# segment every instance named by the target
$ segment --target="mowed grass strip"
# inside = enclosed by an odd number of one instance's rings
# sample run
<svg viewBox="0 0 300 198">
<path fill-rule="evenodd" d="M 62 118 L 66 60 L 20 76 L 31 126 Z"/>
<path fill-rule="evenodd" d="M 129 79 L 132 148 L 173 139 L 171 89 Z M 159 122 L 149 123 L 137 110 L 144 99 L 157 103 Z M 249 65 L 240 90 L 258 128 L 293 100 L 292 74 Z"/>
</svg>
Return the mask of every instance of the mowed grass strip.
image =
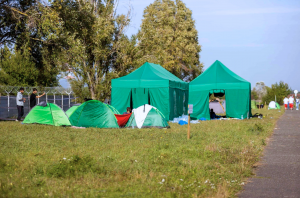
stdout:
<svg viewBox="0 0 300 198">
<path fill-rule="evenodd" d="M 39 125 L 26 125 L 15 122 L 0 122 L 0 197 L 153 197 L 234 197 L 241 189 L 246 179 L 253 174 L 253 166 L 258 160 L 266 143 L 268 138 L 272 133 L 278 119 L 284 112 L 284 110 L 256 110 L 252 113 L 263 113 L 266 117 L 262 119 L 215 121 L 204 121 L 199 124 L 191 124 L 191 139 L 187 141 L 187 126 L 181 126 L 177 124 L 170 124 L 171 129 L 98 129 L 94 128 L 82 129 L 77 129 Z"/>
</svg>

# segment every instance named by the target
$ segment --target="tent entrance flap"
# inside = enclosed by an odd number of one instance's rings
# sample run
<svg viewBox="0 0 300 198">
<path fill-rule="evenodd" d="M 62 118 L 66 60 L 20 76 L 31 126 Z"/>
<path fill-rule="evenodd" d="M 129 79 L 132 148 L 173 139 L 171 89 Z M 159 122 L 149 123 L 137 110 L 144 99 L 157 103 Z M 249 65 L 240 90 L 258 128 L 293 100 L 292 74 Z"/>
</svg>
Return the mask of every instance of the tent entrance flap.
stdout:
<svg viewBox="0 0 300 198">
<path fill-rule="evenodd" d="M 222 102 L 218 100 L 214 100 L 216 101 L 210 101 L 209 103 L 210 119 L 214 119 L 218 118 L 217 114 L 224 116 L 225 113 L 226 115 L 226 105 L 225 101 Z M 225 90 L 223 89 L 213 89 L 209 91 L 209 98 L 213 93 L 214 97 L 222 97 L 226 96 L 225 94 Z"/>
<path fill-rule="evenodd" d="M 131 92 L 131 98 L 132 104 L 131 104 L 133 108 L 137 108 L 145 104 L 149 104 L 149 89 L 147 88 L 133 88 Z"/>
</svg>

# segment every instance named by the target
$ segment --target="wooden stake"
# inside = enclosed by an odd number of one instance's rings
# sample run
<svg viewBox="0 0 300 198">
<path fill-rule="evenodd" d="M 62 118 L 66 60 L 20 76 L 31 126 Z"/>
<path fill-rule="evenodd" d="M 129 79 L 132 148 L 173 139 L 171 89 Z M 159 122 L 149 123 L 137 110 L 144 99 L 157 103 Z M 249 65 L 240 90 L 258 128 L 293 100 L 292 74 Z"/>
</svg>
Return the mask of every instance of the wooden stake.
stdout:
<svg viewBox="0 0 300 198">
<path fill-rule="evenodd" d="M 188 114 L 188 129 L 187 138 L 189 141 L 190 137 L 190 114 Z"/>
<path fill-rule="evenodd" d="M 266 102 L 265 100 L 265 109 L 267 109 Z"/>
</svg>

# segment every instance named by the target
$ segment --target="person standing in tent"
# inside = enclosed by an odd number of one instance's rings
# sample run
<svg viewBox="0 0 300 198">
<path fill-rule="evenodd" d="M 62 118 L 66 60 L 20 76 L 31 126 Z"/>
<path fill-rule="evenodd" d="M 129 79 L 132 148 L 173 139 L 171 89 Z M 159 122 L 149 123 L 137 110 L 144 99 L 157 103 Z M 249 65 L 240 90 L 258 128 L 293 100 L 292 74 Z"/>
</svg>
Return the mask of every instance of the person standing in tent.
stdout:
<svg viewBox="0 0 300 198">
<path fill-rule="evenodd" d="M 24 88 L 21 87 L 19 90 L 18 94 L 17 92 L 16 105 L 17 103 L 18 116 L 16 121 L 20 121 L 22 116 L 24 115 L 24 104 L 26 100 L 27 99 L 23 98 Z"/>
<path fill-rule="evenodd" d="M 287 110 L 289 100 L 286 96 L 283 101 L 284 102 L 285 110 Z"/>
<path fill-rule="evenodd" d="M 297 96 L 296 101 L 296 110 L 299 110 L 299 98 Z"/>
<path fill-rule="evenodd" d="M 293 110 L 294 100 L 293 96 L 290 96 L 289 101 L 289 106 L 291 110 Z"/>
<path fill-rule="evenodd" d="M 33 88 L 33 91 L 31 95 L 30 96 L 30 109 L 32 109 L 36 104 L 36 98 L 39 98 L 45 95 L 45 92 L 41 95 L 36 96 L 37 90 L 36 88 Z"/>
</svg>

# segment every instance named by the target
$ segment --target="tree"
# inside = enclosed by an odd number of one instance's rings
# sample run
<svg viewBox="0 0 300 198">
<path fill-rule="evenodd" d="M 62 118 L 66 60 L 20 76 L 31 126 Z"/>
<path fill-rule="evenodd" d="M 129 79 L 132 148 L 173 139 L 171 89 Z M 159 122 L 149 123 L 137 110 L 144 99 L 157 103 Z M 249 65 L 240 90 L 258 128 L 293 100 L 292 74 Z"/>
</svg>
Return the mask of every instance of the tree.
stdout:
<svg viewBox="0 0 300 198">
<path fill-rule="evenodd" d="M 35 67 L 34 63 L 31 59 L 30 52 L 26 49 L 22 52 L 17 50 L 11 51 L 9 49 L 6 45 L 2 50 L 1 48 L 0 57 L 1 57 L 0 62 L 0 85 L 21 86 L 37 86 L 38 72 Z"/>
<path fill-rule="evenodd" d="M 255 88 L 252 90 L 255 91 L 257 93 L 258 99 L 261 99 L 266 95 L 267 91 L 267 87 L 264 82 L 260 81 L 262 82 L 257 82 Z"/>
<path fill-rule="evenodd" d="M 58 83 L 57 74 L 60 72 L 54 64 L 50 66 L 45 64 L 44 61 L 45 57 L 43 53 L 43 50 L 47 49 L 47 51 L 52 52 L 55 47 L 55 43 L 50 43 L 45 40 L 46 37 L 44 33 L 46 32 L 48 28 L 45 24 L 47 24 L 47 20 L 43 21 L 43 8 L 49 6 L 43 4 L 38 0 L 3 0 L 0 4 L 0 17 L 1 15 L 0 24 L 0 43 L 2 48 L 6 45 L 13 47 L 16 51 L 29 55 L 31 60 L 34 64 L 35 68 L 38 72 L 38 78 L 36 78 L 36 84 L 40 86 L 56 86 Z M 18 73 L 20 70 L 16 70 L 13 72 Z"/>
<path fill-rule="evenodd" d="M 181 0 L 155 0 L 154 3 L 150 4 L 144 11 L 143 19 L 140 30 L 137 35 L 138 41 L 138 50 L 136 56 L 139 60 L 139 65 L 143 64 L 146 61 L 159 64 L 178 77 L 187 81 L 191 81 L 201 73 L 203 66 L 199 61 L 201 48 L 198 42 L 198 33 L 195 27 L 195 22 L 192 18 L 192 13 Z"/>
<path fill-rule="evenodd" d="M 284 81 L 280 81 L 279 83 L 272 84 L 270 88 L 268 87 L 267 86 L 267 91 L 266 95 L 262 98 L 264 104 L 265 101 L 268 105 L 268 103 L 275 100 L 275 95 L 276 97 L 276 102 L 278 102 L 281 106 L 283 103 L 283 99 L 292 92 L 292 91 L 288 84 L 283 82 Z"/>
<path fill-rule="evenodd" d="M 44 18 L 48 19 L 48 23 L 43 22 L 47 30 L 45 37 L 48 43 L 54 43 L 55 47 L 59 49 L 54 53 L 45 49 L 43 52 L 47 58 L 44 59 L 49 65 L 54 64 L 58 66 L 63 70 L 71 69 L 75 78 L 71 84 L 73 87 L 84 89 L 88 87 L 90 98 L 104 100 L 110 96 L 110 85 L 111 79 L 127 74 L 133 69 L 133 53 L 135 46 L 135 39 L 128 39 L 123 33 L 125 28 L 129 23 L 129 17 L 124 15 L 116 15 L 115 11 L 116 1 L 104 0 L 106 1 L 90 0 L 88 1 L 54 0 L 51 8 L 48 7 L 43 9 Z"/>
<path fill-rule="evenodd" d="M 252 88 L 254 89 L 251 91 L 251 99 L 254 100 L 258 100 L 258 98 L 259 98 L 257 93 L 256 88 Z"/>
</svg>

